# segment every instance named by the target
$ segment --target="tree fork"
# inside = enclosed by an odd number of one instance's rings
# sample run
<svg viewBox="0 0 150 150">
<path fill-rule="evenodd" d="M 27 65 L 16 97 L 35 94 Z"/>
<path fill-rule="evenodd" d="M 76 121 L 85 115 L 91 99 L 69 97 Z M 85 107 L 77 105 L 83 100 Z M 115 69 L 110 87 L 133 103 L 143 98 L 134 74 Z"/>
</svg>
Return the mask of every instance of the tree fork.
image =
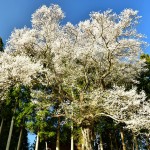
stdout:
<svg viewBox="0 0 150 150">
<path fill-rule="evenodd" d="M 91 138 L 92 136 L 91 132 L 92 132 L 90 128 L 89 127 L 85 128 L 82 127 L 81 129 L 83 138 L 83 144 L 82 142 L 83 145 L 82 150 L 92 150 L 92 142 Z"/>
</svg>

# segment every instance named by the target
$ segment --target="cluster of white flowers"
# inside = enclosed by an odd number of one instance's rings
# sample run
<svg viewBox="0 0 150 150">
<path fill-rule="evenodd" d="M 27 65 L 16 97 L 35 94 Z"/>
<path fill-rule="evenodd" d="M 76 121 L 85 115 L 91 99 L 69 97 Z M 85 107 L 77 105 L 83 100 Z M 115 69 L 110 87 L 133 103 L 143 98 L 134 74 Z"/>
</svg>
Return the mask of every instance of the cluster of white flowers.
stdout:
<svg viewBox="0 0 150 150">
<path fill-rule="evenodd" d="M 1 53 L 0 58 L 0 86 L 2 89 L 5 88 L 18 84 L 30 85 L 33 76 L 37 76 L 35 75 L 42 70 L 42 66 L 41 66 L 40 62 L 35 62 L 37 63 L 32 62 L 30 58 L 29 57 L 20 55 L 14 56 L 11 55 L 6 53 Z"/>
</svg>

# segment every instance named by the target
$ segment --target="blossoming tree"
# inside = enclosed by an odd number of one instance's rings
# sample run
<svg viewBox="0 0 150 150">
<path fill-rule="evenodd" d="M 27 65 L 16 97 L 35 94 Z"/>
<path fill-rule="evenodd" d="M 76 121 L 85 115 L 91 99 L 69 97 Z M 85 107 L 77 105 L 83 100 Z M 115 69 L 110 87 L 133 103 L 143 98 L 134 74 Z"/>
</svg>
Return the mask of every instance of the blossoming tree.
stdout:
<svg viewBox="0 0 150 150">
<path fill-rule="evenodd" d="M 19 56 L 21 55 L 14 56 L 10 54 L 4 52 L 0 54 L 0 87 L 1 93 L 0 92 L 1 100 L 3 102 L 4 102 L 8 93 L 9 90 L 13 87 L 18 87 L 21 85 L 31 85 L 32 77 L 36 76 L 39 71 L 41 71 L 42 67 L 40 63 L 39 62 L 33 63 L 30 58 L 26 56 Z M 13 129 L 14 119 L 14 114 L 12 114 L 12 119 L 9 134 L 8 138 L 7 145 L 6 149 L 9 149 L 11 138 L 12 133 Z M 14 113 L 15 111 L 16 107 L 15 109 L 14 107 Z M 2 117 L 2 121 L 3 123 L 3 119 Z M 2 126 L 1 124 L 1 128 L 2 130 Z M 1 109 L 3 109 L 2 107 Z M 25 108 L 25 105 L 24 106 Z"/>
<path fill-rule="evenodd" d="M 134 114 L 141 108 L 142 110 L 141 104 L 145 99 L 144 93 L 138 94 L 137 95 L 135 87 L 127 92 L 124 87 L 126 84 L 136 82 L 135 77 L 138 76 L 144 65 L 144 61 L 139 58 L 142 53 L 142 50 L 146 43 L 140 39 L 144 37 L 136 32 L 136 27 L 139 17 L 138 12 L 131 9 L 126 9 L 118 15 L 110 10 L 103 12 L 92 12 L 90 15 L 90 19 L 80 22 L 76 25 L 69 23 L 61 26 L 60 21 L 65 17 L 61 9 L 58 5 L 53 5 L 49 7 L 43 6 L 36 11 L 32 16 L 32 28 L 15 29 L 9 39 L 6 47 L 6 51 L 13 53 L 14 56 L 23 55 L 30 57 L 33 62 L 40 61 L 44 68 L 46 68 L 46 73 L 43 77 L 41 74 L 37 80 L 43 84 L 51 87 L 53 94 L 50 95 L 52 99 L 57 99 L 66 116 L 81 126 L 83 138 L 83 142 L 82 146 L 83 150 L 92 150 L 92 130 L 96 119 L 102 116 L 110 117 L 119 122 L 126 122 L 133 119 Z M 148 111 L 146 115 L 150 115 Z"/>
</svg>

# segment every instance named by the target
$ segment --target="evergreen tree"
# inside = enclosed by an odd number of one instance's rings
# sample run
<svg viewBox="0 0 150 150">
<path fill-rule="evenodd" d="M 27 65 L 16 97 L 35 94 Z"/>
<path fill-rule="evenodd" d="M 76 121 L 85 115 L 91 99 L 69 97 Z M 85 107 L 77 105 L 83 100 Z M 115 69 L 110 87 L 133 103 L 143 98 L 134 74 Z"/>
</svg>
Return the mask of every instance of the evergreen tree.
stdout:
<svg viewBox="0 0 150 150">
<path fill-rule="evenodd" d="M 150 98 L 150 55 L 147 54 L 143 54 L 141 57 L 141 59 L 145 59 L 145 64 L 146 64 L 144 68 L 148 70 L 145 71 L 143 71 L 139 74 L 141 75 L 136 79 L 140 82 L 138 83 L 137 84 L 138 92 L 142 91 L 143 90 L 144 90 L 147 96 L 147 100 L 148 99 Z"/>
<path fill-rule="evenodd" d="M 12 129 L 12 133 L 10 136 L 11 141 L 9 141 L 10 143 L 10 145 L 6 147 L 9 148 L 10 146 L 12 150 L 18 149 L 17 148 L 17 144 L 19 140 L 21 128 L 22 130 L 22 136 L 20 139 L 20 148 L 26 150 L 28 149 L 27 129 L 26 131 L 25 126 L 26 116 L 29 115 L 30 111 L 29 105 L 30 99 L 30 92 L 28 88 L 24 86 L 21 86 L 17 87 L 11 87 L 7 93 L 7 95 L 5 100 L 3 103 L 3 109 L 1 109 L 1 114 L 4 119 L 4 127 L 2 128 L 2 132 L 0 138 L 0 147 L 1 150 L 5 150 L 9 132 L 11 119 L 13 116 L 14 120 L 13 119 L 14 123 L 12 126 L 13 130 Z"/>
<path fill-rule="evenodd" d="M 0 51 L 2 51 L 3 53 L 4 49 L 4 44 L 2 38 L 0 36 Z"/>
</svg>

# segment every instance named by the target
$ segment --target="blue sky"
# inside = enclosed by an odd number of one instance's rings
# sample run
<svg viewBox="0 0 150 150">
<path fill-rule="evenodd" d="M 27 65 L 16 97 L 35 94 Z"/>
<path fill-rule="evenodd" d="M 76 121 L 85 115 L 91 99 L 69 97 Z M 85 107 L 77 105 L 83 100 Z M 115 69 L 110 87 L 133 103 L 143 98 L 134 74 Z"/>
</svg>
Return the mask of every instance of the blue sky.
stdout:
<svg viewBox="0 0 150 150">
<path fill-rule="evenodd" d="M 58 4 L 62 8 L 65 13 L 66 17 L 64 20 L 64 23 L 68 21 L 72 22 L 74 24 L 78 23 L 81 19 L 82 20 L 88 19 L 89 15 L 90 12 L 95 11 L 103 11 L 109 9 L 109 8 L 114 10 L 113 11 L 118 13 L 122 11 L 123 9 L 127 8 L 131 8 L 139 11 L 139 15 L 143 16 L 138 27 L 138 31 L 143 34 L 145 34 L 148 38 L 144 40 L 150 43 L 150 0 L 0 0 L 0 35 L 3 39 L 4 43 L 5 43 L 14 28 L 21 28 L 25 26 L 30 27 L 31 25 L 30 21 L 32 13 L 38 8 L 44 4 L 48 6 L 53 3 L 54 4 Z M 35 136 L 30 136 L 30 142 L 32 143 L 34 139 Z M 150 47 L 146 49 L 145 53 L 150 53 Z"/>
<path fill-rule="evenodd" d="M 150 4 L 150 0 L 0 0 L 0 35 L 3 39 L 4 43 L 5 43 L 14 28 L 21 28 L 25 26 L 30 27 L 31 25 L 31 14 L 38 8 L 44 4 L 48 6 L 52 3 L 54 4 L 58 4 L 62 8 L 65 13 L 66 17 L 63 22 L 65 22 L 69 21 L 75 24 L 79 22 L 80 20 L 84 20 L 88 18 L 91 11 L 103 11 L 109 9 L 107 8 L 113 9 L 113 11 L 118 13 L 124 9 L 125 8 L 131 8 L 139 11 L 139 15 L 143 16 L 138 27 L 138 31 L 141 33 L 146 35 L 147 37 L 146 41 L 150 43 L 150 7 L 149 9 Z M 150 48 L 147 48 L 145 52 L 150 54 Z"/>
</svg>

